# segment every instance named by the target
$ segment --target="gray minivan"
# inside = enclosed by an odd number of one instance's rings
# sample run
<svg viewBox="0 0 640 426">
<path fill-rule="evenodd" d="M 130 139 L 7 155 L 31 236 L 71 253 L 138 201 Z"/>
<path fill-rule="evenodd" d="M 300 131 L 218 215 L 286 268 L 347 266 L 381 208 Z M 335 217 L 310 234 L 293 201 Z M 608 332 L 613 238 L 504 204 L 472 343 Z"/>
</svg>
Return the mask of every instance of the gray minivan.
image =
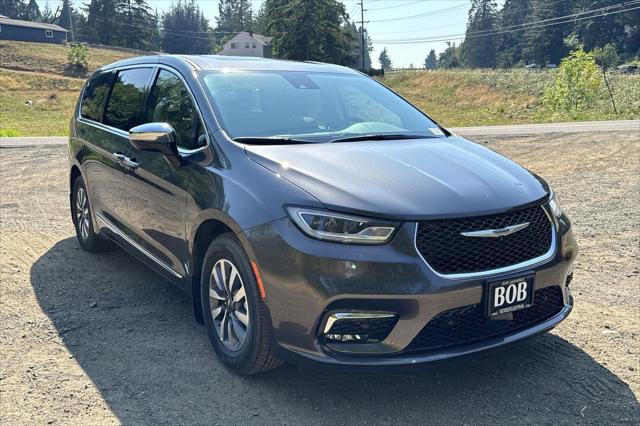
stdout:
<svg viewBox="0 0 640 426">
<path fill-rule="evenodd" d="M 501 155 L 453 134 L 377 81 L 348 68 L 333 65 L 235 57 L 159 55 L 126 60 L 103 67 L 92 75 L 83 90 L 70 126 L 70 203 L 79 244 L 88 251 L 106 250 L 116 243 L 191 295 L 196 320 L 203 323 L 216 353 L 225 365 L 244 375 L 264 371 L 287 361 L 348 365 L 383 366 L 424 363 L 500 346 L 551 329 L 570 314 L 573 303 L 569 288 L 578 248 L 569 221 L 545 180 Z"/>
</svg>

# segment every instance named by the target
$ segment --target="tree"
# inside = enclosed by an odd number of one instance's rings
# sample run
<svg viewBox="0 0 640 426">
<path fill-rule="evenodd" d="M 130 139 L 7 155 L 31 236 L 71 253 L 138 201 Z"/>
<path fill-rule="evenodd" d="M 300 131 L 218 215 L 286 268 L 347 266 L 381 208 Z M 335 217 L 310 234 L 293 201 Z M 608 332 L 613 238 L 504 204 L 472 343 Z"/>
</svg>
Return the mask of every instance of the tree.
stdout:
<svg viewBox="0 0 640 426">
<path fill-rule="evenodd" d="M 13 19 L 23 19 L 25 12 L 25 6 L 22 0 L 0 0 L 0 15 L 3 15 Z"/>
<path fill-rule="evenodd" d="M 497 13 L 497 8 L 495 0 L 472 0 L 469 12 L 469 18 L 464 42 L 462 48 L 462 56 L 463 64 L 468 67 L 479 68 L 488 68 L 495 67 L 496 60 L 497 37 L 494 33 L 496 29 Z"/>
<path fill-rule="evenodd" d="M 431 49 L 424 63 L 424 67 L 429 70 L 433 70 L 437 68 L 437 58 L 434 49 Z"/>
<path fill-rule="evenodd" d="M 597 98 L 602 79 L 593 54 L 584 52 L 581 48 L 572 51 L 568 57 L 562 60 L 554 85 L 548 88 L 544 94 L 543 101 L 548 108 L 559 113 L 569 113 L 574 118 L 578 118 L 579 113 L 591 107 Z"/>
<path fill-rule="evenodd" d="M 265 5 L 268 32 L 274 37 L 272 42 L 275 56 L 287 59 L 319 61 L 346 65 L 353 62 L 353 38 L 344 28 L 344 23 L 349 19 L 343 4 L 335 0 L 298 0 L 284 1 L 280 0 L 272 1 L 267 0 Z"/>
<path fill-rule="evenodd" d="M 502 8 L 498 13 L 498 27 L 503 33 L 498 35 L 497 43 L 496 66 L 505 68 L 511 67 L 517 64 L 525 64 L 524 55 L 523 51 L 525 43 L 525 32 L 521 30 L 527 23 L 531 21 L 532 5 L 532 0 L 506 0 Z"/>
<path fill-rule="evenodd" d="M 50 2 L 46 1 L 45 6 L 43 10 L 40 14 L 39 21 L 45 23 L 55 23 L 59 14 L 59 8 L 58 8 L 54 11 L 50 8 L 49 3 Z"/>
<path fill-rule="evenodd" d="M 533 26 L 525 32 L 525 39 L 526 46 L 524 50 L 524 55 L 526 63 L 536 63 L 541 65 L 549 63 L 558 64 L 562 58 L 566 56 L 568 52 L 568 48 L 563 41 L 571 32 L 573 24 L 569 22 L 560 24 L 543 26 L 539 25 Z M 545 21 L 564 16 L 570 15 L 574 8 L 575 0 L 567 0 L 563 1 L 553 0 L 536 0 L 532 2 L 533 9 L 531 17 L 532 22 Z M 563 20 L 557 20 L 553 22 L 563 22 Z"/>
<path fill-rule="evenodd" d="M 211 53 L 213 46 L 213 41 L 210 27 L 206 19 L 197 5 L 194 0 L 178 0 L 178 2 L 173 4 L 167 12 L 162 16 L 162 49 L 167 52 L 172 53 L 199 54 L 206 54 Z"/>
<path fill-rule="evenodd" d="M 36 21 L 40 19 L 41 19 L 41 13 L 38 5 L 36 1 L 37 0 L 29 0 L 29 1 L 25 9 L 25 13 L 24 18 L 25 20 Z"/>
<path fill-rule="evenodd" d="M 626 35 L 625 30 L 625 14 L 606 14 L 596 19 L 587 19 L 576 22 L 574 31 L 578 36 L 584 46 L 585 50 L 589 51 L 597 47 L 602 47 L 607 44 L 613 44 L 618 50 L 624 47 Z M 584 0 L 577 0 L 575 12 L 597 8 L 619 5 L 621 1 L 615 0 L 600 0 L 596 2 Z"/>
<path fill-rule="evenodd" d="M 157 48 L 153 43 L 154 36 L 156 35 L 158 23 L 145 0 L 121 0 L 121 4 L 119 10 L 121 28 L 117 42 L 121 46 L 136 49 L 145 50 Z"/>
<path fill-rule="evenodd" d="M 439 54 L 438 61 L 438 68 L 442 68 L 446 69 L 455 68 L 459 67 L 458 53 L 458 49 L 455 43 L 447 42 L 447 47 L 444 51 Z"/>
<path fill-rule="evenodd" d="M 69 0 L 63 0 L 62 3 L 60 13 L 58 17 L 57 24 L 62 27 L 68 30 L 72 29 L 72 8 Z"/>
<path fill-rule="evenodd" d="M 384 71 L 388 71 L 392 69 L 392 62 L 388 54 L 387 49 L 388 48 L 384 47 L 379 56 L 379 60 L 381 67 Z"/>
<path fill-rule="evenodd" d="M 91 0 L 85 7 L 87 18 L 85 36 L 87 41 L 107 45 L 111 45 L 120 33 L 121 28 L 118 10 L 119 6 L 119 0 Z"/>
<path fill-rule="evenodd" d="M 362 27 L 357 27 L 354 22 L 350 21 L 345 24 L 345 29 L 350 35 L 353 40 L 352 50 L 353 54 L 353 63 L 346 64 L 349 66 L 356 69 L 362 69 L 366 70 L 372 68 L 370 53 L 373 51 L 373 44 L 365 28 L 364 33 L 364 40 L 365 44 L 364 55 L 364 61 L 363 63 L 362 34 Z"/>
</svg>

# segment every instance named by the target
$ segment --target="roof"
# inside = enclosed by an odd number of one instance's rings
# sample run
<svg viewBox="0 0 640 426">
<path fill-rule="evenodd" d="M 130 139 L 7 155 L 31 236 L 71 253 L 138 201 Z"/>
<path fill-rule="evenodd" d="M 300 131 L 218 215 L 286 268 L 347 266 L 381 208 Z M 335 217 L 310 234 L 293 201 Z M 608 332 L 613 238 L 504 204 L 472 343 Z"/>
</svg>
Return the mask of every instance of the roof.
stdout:
<svg viewBox="0 0 640 426">
<path fill-rule="evenodd" d="M 145 64 L 164 64 L 176 66 L 179 62 L 181 67 L 186 67 L 192 70 L 236 70 L 259 71 L 295 71 L 352 74 L 360 73 L 345 66 L 313 62 L 303 62 L 255 57 L 212 55 L 176 55 L 160 54 L 162 55 L 145 56 L 130 58 L 107 65 L 100 69 L 104 70 L 119 66 Z"/>
<path fill-rule="evenodd" d="M 13 26 L 32 28 L 49 30 L 61 32 L 69 32 L 66 29 L 57 25 L 37 22 L 28 21 L 13 19 L 8 18 L 4 16 L 0 16 L 0 25 Z"/>
<path fill-rule="evenodd" d="M 234 39 L 240 35 L 247 35 L 257 42 L 264 45 L 270 45 L 273 38 L 274 37 L 269 37 L 259 34 L 246 31 L 241 31 L 234 35 L 229 41 L 234 41 Z"/>
</svg>

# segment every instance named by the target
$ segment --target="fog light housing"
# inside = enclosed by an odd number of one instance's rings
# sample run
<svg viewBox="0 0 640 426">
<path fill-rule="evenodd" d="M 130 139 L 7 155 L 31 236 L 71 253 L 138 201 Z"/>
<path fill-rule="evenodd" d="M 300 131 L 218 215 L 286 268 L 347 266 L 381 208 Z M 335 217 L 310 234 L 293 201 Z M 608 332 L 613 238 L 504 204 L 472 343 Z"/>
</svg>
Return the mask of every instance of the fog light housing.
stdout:
<svg viewBox="0 0 640 426">
<path fill-rule="evenodd" d="M 393 328 L 398 318 L 397 314 L 389 312 L 334 312 L 327 317 L 321 338 L 327 343 L 346 343 L 350 344 L 367 343 L 376 343 L 380 342 L 386 338 Z"/>
</svg>

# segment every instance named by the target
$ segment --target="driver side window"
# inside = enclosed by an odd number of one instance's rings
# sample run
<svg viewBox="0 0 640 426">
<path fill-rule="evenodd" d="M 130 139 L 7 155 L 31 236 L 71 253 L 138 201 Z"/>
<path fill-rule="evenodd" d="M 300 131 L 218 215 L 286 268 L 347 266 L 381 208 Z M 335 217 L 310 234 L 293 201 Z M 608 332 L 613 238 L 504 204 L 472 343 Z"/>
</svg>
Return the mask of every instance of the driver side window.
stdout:
<svg viewBox="0 0 640 426">
<path fill-rule="evenodd" d="M 176 142 L 178 147 L 189 150 L 196 149 L 206 145 L 205 131 L 189 92 L 177 75 L 167 70 L 161 69 L 152 88 L 149 105 L 147 122 L 164 122 L 169 124 L 176 130 Z"/>
</svg>

